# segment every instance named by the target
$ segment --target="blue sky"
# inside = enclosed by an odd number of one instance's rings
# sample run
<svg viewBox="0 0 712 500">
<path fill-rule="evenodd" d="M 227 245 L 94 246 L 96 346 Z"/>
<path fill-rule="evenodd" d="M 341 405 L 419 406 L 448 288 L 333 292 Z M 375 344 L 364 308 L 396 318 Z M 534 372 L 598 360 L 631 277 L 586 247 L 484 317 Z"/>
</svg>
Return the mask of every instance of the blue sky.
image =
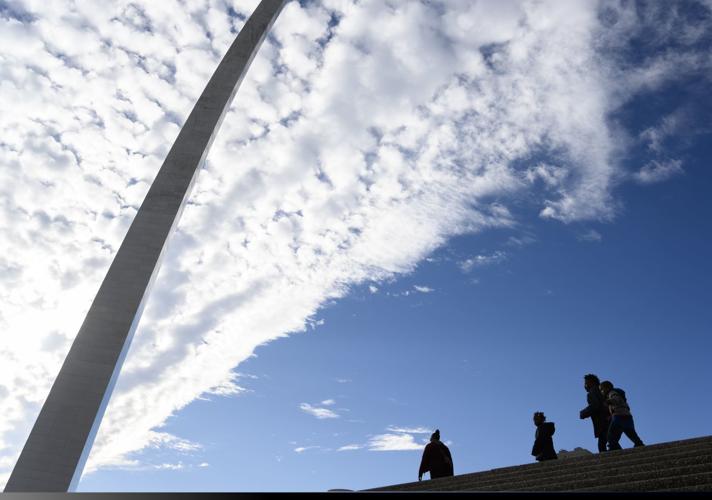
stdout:
<svg viewBox="0 0 712 500">
<path fill-rule="evenodd" d="M 421 449 L 436 427 L 453 453 L 456 474 L 530 462 L 533 411 L 544 411 L 557 426 L 555 449 L 596 448 L 590 422 L 577 419 L 585 400 L 582 377 L 591 371 L 626 389 L 640 435 L 647 444 L 709 434 L 711 251 L 710 159 L 712 4 L 693 1 L 659 4 L 627 2 L 398 2 L 328 0 L 288 4 L 261 50 L 226 117 L 169 248 L 89 460 L 78 491 L 323 491 L 333 488 L 359 489 L 416 480 Z M 17 0 L 0 3 L 0 202 L 0 325 L 0 482 L 4 482 L 111 259 L 191 106 L 255 2 L 109 2 L 103 7 Z"/>
<path fill-rule="evenodd" d="M 365 444 L 369 436 L 383 434 L 389 426 L 440 428 L 444 440 L 450 441 L 457 474 L 531 462 L 532 413 L 542 409 L 557 426 L 555 449 L 595 448 L 590 422 L 578 420 L 578 410 L 586 405 L 581 376 L 592 371 L 626 389 L 640 436 L 649 444 L 710 434 L 708 412 L 712 407 L 706 382 L 712 377 L 708 354 L 712 348 L 710 299 L 711 208 L 708 195 L 712 182 L 708 167 L 712 152 L 703 137 L 688 149 L 691 159 L 685 174 L 656 187 L 626 187 L 624 213 L 609 224 L 567 226 L 533 219 L 525 234 L 537 241 L 514 248 L 508 238 L 522 234 L 506 230 L 454 239 L 409 275 L 383 285 L 373 294 L 364 286 L 320 311 L 321 326 L 259 348 L 238 370 L 260 378 L 241 380 L 251 392 L 238 397 L 195 402 L 169 421 L 167 430 L 206 446 L 197 456 L 154 456 L 155 460 L 182 460 L 187 469 L 157 472 L 98 472 L 82 480 L 80 491 L 134 490 L 239 491 L 322 491 L 332 488 L 358 489 L 416 480 L 420 451 L 333 451 L 350 443 Z M 507 260 L 465 274 L 456 263 L 481 248 L 507 252 Z M 299 410 L 301 402 L 315 403 L 333 397 L 339 418 L 319 420 Z M 580 239 L 593 229 L 601 240 Z M 432 287 L 429 293 L 414 292 L 415 285 Z M 205 459 L 211 467 L 194 467 Z M 315 446 L 299 453 L 294 449 Z"/>
</svg>

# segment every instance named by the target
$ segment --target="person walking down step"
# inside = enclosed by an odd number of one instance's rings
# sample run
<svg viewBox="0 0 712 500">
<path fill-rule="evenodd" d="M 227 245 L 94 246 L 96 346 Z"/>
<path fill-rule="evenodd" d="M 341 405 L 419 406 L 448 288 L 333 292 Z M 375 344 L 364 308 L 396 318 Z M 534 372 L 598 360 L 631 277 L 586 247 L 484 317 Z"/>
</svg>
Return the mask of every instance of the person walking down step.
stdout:
<svg viewBox="0 0 712 500">
<path fill-rule="evenodd" d="M 424 472 L 430 472 L 430 479 L 442 477 L 454 476 L 454 471 L 452 457 L 448 447 L 440 441 L 440 431 L 437 429 L 431 436 L 430 441 L 424 449 L 419 470 L 418 479 L 421 482 Z"/>
<path fill-rule="evenodd" d="M 623 433 L 632 441 L 635 447 L 645 446 L 635 429 L 633 417 L 626 399 L 625 392 L 619 388 L 614 388 L 613 384 L 609 381 L 605 381 L 600 384 L 600 389 L 605 398 L 605 402 L 610 410 L 611 418 L 607 434 L 608 446 L 608 450 L 617 450 L 621 449 L 619 442 L 620 438 Z"/>
<path fill-rule="evenodd" d="M 544 461 L 558 458 L 553 445 L 553 435 L 555 432 L 555 424 L 552 422 L 546 422 L 546 417 L 543 412 L 535 412 L 533 418 L 534 423 L 536 427 L 535 440 L 531 453 L 537 461 Z"/>
<path fill-rule="evenodd" d="M 599 388 L 600 382 L 599 378 L 593 374 L 588 374 L 584 376 L 584 387 L 587 392 L 587 407 L 580 411 L 580 419 L 591 418 L 593 425 L 594 435 L 598 441 L 598 451 L 602 452 L 606 451 L 607 435 L 609 424 L 609 411 L 605 404 L 604 398 Z"/>
</svg>

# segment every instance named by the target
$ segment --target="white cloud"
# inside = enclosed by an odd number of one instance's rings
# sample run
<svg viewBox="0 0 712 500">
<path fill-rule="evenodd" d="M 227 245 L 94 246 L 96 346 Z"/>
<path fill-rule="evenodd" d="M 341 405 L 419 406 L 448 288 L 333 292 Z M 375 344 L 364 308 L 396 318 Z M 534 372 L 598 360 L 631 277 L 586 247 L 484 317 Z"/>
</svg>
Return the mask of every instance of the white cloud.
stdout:
<svg viewBox="0 0 712 500">
<path fill-rule="evenodd" d="M 368 442 L 368 449 L 371 451 L 405 451 L 422 450 L 424 445 L 416 442 L 413 435 L 400 433 L 397 434 L 389 433 L 373 436 Z"/>
<path fill-rule="evenodd" d="M 507 259 L 508 256 L 506 252 L 498 250 L 491 254 L 487 255 L 488 254 L 477 255 L 467 259 L 459 263 L 460 268 L 465 272 L 469 272 L 474 268 L 490 266 L 491 265 L 500 263 Z"/>
<path fill-rule="evenodd" d="M 363 445 L 355 444 L 350 444 L 341 447 L 336 450 L 339 451 L 351 451 L 358 450 L 364 448 L 364 446 Z"/>
<path fill-rule="evenodd" d="M 370 293 L 374 294 L 378 292 L 379 288 L 374 285 L 369 285 L 369 289 Z"/>
<path fill-rule="evenodd" d="M 681 160 L 673 160 L 661 161 L 653 160 L 640 169 L 634 176 L 635 180 L 642 184 L 650 184 L 664 181 L 676 175 L 684 173 Z"/>
<path fill-rule="evenodd" d="M 168 433 L 162 432 L 152 432 L 149 436 L 148 445 L 153 448 L 170 449 L 181 453 L 188 454 L 194 453 L 203 449 L 201 444 L 177 437 Z"/>
<path fill-rule="evenodd" d="M 327 408 L 316 407 L 311 405 L 307 403 L 300 404 L 300 409 L 306 413 L 312 415 L 318 419 L 326 419 L 339 418 L 340 416 L 335 412 Z"/>
<path fill-rule="evenodd" d="M 590 230 L 586 232 L 579 235 L 578 238 L 579 241 L 592 242 L 599 242 L 602 240 L 602 236 L 599 232 L 594 229 L 590 229 Z"/>
<path fill-rule="evenodd" d="M 425 427 L 404 427 L 390 426 L 386 429 L 391 432 L 403 433 L 414 434 L 429 434 L 433 432 L 433 431 Z"/>
<path fill-rule="evenodd" d="M 349 451 L 363 449 L 367 449 L 370 451 L 402 451 L 421 450 L 424 445 L 416 442 L 414 434 L 429 434 L 433 431 L 425 427 L 420 426 L 416 427 L 411 427 L 389 426 L 386 433 L 373 436 L 369 439 L 366 444 L 351 444 L 340 447 L 336 451 Z"/>
<path fill-rule="evenodd" d="M 415 285 L 414 288 L 417 292 L 424 293 L 430 293 L 436 290 L 427 286 L 421 286 Z"/>
<path fill-rule="evenodd" d="M 530 168 L 526 170 L 525 175 L 526 179 L 531 183 L 535 183 L 537 180 L 541 180 L 547 188 L 558 188 L 563 185 L 570 174 L 570 170 L 564 167 L 559 167 L 542 163 Z"/>
<path fill-rule="evenodd" d="M 160 470 L 180 470 L 185 468 L 185 465 L 182 463 L 174 463 L 176 464 L 168 463 L 163 463 L 161 464 L 155 465 L 154 468 Z"/>
<path fill-rule="evenodd" d="M 242 386 L 237 385 L 236 380 L 242 376 L 237 373 L 231 372 L 225 375 L 227 376 L 224 380 L 208 390 L 205 393 L 220 396 L 232 396 L 241 394 L 250 391 Z"/>
<path fill-rule="evenodd" d="M 507 241 L 507 245 L 513 247 L 523 247 L 534 243 L 537 240 L 533 236 L 525 234 L 521 236 L 510 236 Z"/>
<path fill-rule="evenodd" d="M 332 406 L 335 404 L 335 400 L 333 399 L 328 399 L 321 402 L 321 404 L 325 406 Z"/>
<path fill-rule="evenodd" d="M 670 137 L 675 135 L 678 130 L 686 120 L 686 111 L 683 109 L 679 109 L 674 112 L 662 118 L 657 125 L 647 128 L 640 133 L 640 138 L 646 142 L 649 150 L 659 154 L 664 152 L 664 142 Z"/>
<path fill-rule="evenodd" d="M 308 446 L 304 447 L 298 447 L 294 449 L 294 453 L 295 452 L 300 454 L 311 449 L 316 449 L 321 448 L 318 446 Z"/>
<path fill-rule="evenodd" d="M 157 429 L 185 406 L 206 394 L 235 395 L 242 390 L 230 373 L 261 344 L 319 324 L 312 319 L 324 303 L 344 296 L 352 285 L 379 282 L 409 271 L 453 236 L 517 223 L 508 207 L 522 196 L 529 197 L 543 216 L 565 222 L 613 216 L 613 190 L 622 170 L 615 161 L 623 145 L 610 114 L 632 95 L 709 66 L 707 53 L 666 54 L 646 60 L 643 67 L 616 67 L 610 55 L 643 26 L 658 29 L 633 7 L 606 2 L 618 21 L 603 25 L 595 2 L 436 2 L 327 0 L 304 5 L 291 1 L 274 27 L 277 44 L 268 39 L 256 58 L 219 133 L 170 244 L 87 465 L 87 471 L 136 463 L 135 453 L 154 444 Z M 25 0 L 14 2 L 0 20 L 0 257 L 0 483 L 7 477 L 67 351 L 139 205 L 196 98 L 242 23 L 221 0 L 110 2 L 97 9 L 93 3 Z M 532 171 L 530 157 L 550 152 L 557 168 Z M 229 3 L 239 14 L 248 15 L 257 1 Z M 666 170 L 654 165 L 637 176 L 652 178 Z M 666 25 L 661 40 L 677 33 Z M 341 21 L 330 28 L 332 15 Z"/>
</svg>

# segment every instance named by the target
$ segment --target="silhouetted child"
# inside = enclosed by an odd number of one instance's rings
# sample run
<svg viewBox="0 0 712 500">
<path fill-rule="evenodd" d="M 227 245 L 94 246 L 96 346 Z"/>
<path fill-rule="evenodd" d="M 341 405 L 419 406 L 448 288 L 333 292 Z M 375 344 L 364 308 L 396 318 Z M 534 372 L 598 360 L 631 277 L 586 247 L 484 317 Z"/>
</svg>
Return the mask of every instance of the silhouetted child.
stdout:
<svg viewBox="0 0 712 500">
<path fill-rule="evenodd" d="M 614 387 L 610 381 L 605 381 L 600 384 L 600 389 L 605 398 L 605 402 L 610 410 L 611 418 L 607 436 L 609 450 L 617 450 L 621 449 L 619 442 L 620 438 L 623 433 L 633 442 L 635 447 L 645 446 L 635 429 L 632 415 L 625 396 L 625 391 Z"/>
<path fill-rule="evenodd" d="M 535 412 L 533 418 L 534 423 L 536 427 L 535 440 L 531 454 L 535 457 L 537 461 L 544 461 L 558 458 L 553 445 L 553 436 L 555 432 L 555 424 L 552 422 L 547 422 L 544 413 L 540 412 Z"/>
</svg>

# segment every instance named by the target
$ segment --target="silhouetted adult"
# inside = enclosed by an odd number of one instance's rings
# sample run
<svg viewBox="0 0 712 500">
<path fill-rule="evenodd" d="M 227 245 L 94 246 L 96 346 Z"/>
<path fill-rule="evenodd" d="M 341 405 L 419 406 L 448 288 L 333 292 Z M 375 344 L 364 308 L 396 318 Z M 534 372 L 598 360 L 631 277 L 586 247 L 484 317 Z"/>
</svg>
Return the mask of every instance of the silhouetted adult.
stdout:
<svg viewBox="0 0 712 500">
<path fill-rule="evenodd" d="M 594 435 L 598 440 L 598 451 L 602 452 L 606 451 L 607 435 L 609 424 L 609 412 L 604 400 L 604 397 L 599 388 L 600 382 L 599 378 L 593 374 L 588 374 L 584 376 L 584 387 L 587 392 L 587 407 L 580 411 L 580 419 L 591 418 L 594 431 Z"/>
<path fill-rule="evenodd" d="M 418 478 L 419 482 L 425 472 L 430 472 L 430 479 L 450 476 L 454 475 L 453 463 L 450 451 L 446 445 L 440 441 L 440 431 L 436 430 L 430 437 L 430 441 L 424 449 L 419 470 Z"/>
<path fill-rule="evenodd" d="M 632 441 L 635 447 L 645 446 L 635 429 L 633 417 L 626 399 L 625 393 L 622 389 L 614 388 L 613 384 L 609 381 L 605 381 L 600 384 L 600 390 L 610 411 L 611 417 L 607 437 L 609 450 L 617 450 L 621 449 L 619 442 L 620 438 L 623 433 Z"/>
<path fill-rule="evenodd" d="M 546 417 L 543 412 L 536 412 L 532 418 L 536 427 L 535 440 L 531 453 L 537 461 L 544 461 L 558 458 L 553 445 L 553 436 L 555 432 L 555 424 L 552 422 L 546 422 Z"/>
</svg>

